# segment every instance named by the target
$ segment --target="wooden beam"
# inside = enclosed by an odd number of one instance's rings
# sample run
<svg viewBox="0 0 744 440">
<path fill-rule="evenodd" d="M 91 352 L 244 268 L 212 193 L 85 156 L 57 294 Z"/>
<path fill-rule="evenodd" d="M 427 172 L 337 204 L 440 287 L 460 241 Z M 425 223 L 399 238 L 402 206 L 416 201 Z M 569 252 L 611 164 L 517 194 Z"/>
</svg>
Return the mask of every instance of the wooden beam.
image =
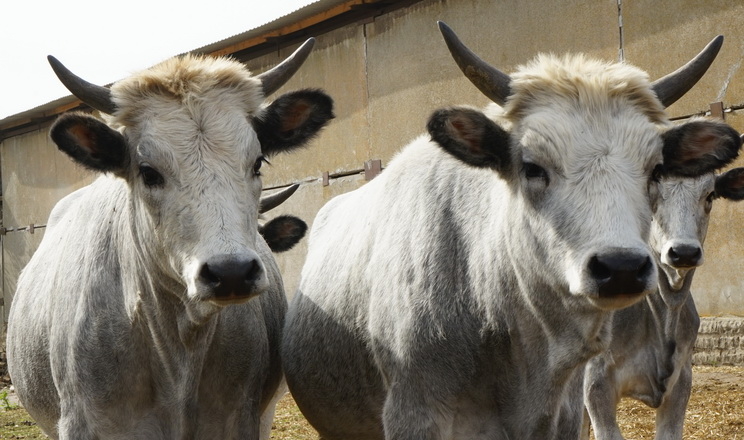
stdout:
<svg viewBox="0 0 744 440">
<path fill-rule="evenodd" d="M 351 11 L 353 7 L 361 5 L 376 3 L 381 0 L 350 0 L 325 11 L 283 27 L 240 42 L 210 53 L 208 55 L 217 56 L 229 55 L 267 42 L 271 39 L 280 37 L 294 33 L 342 14 Z"/>
</svg>

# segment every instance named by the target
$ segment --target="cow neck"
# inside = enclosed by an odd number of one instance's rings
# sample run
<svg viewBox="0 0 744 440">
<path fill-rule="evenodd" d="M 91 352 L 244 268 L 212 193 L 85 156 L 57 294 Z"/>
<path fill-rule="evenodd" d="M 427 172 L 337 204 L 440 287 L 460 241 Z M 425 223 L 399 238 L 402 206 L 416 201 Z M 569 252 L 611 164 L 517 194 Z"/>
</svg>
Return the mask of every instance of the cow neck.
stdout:
<svg viewBox="0 0 744 440">
<path fill-rule="evenodd" d="M 140 226 L 146 224 L 146 216 L 138 216 L 130 199 L 125 211 L 130 215 L 122 216 L 129 219 L 127 223 L 119 225 L 118 230 L 126 237 L 124 242 L 133 244 L 122 259 L 130 266 L 128 273 L 137 275 L 124 280 L 125 301 L 130 318 L 146 328 L 144 334 L 148 335 L 157 346 L 172 346 L 176 343 L 188 350 L 198 347 L 207 347 L 216 326 L 215 315 L 222 309 L 218 306 L 206 303 L 190 303 L 183 300 L 186 296 L 186 286 L 166 270 L 162 264 L 166 259 L 159 250 L 151 248 L 153 243 L 157 243 L 157 239 L 152 238 L 152 226 L 146 227 Z"/>
</svg>

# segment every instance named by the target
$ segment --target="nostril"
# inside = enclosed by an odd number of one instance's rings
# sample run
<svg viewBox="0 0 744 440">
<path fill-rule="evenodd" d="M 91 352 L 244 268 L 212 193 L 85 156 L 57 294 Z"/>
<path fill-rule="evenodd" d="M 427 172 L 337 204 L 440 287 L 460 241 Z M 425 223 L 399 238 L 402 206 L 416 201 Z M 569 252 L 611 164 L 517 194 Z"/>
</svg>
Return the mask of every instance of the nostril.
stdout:
<svg viewBox="0 0 744 440">
<path fill-rule="evenodd" d="M 589 263 L 589 270 L 593 278 L 598 281 L 601 282 L 609 280 L 611 278 L 612 274 L 611 270 L 603 263 L 600 260 L 597 256 L 592 256 Z"/>
<path fill-rule="evenodd" d="M 215 285 L 219 284 L 220 280 L 219 276 L 218 276 L 211 271 L 208 263 L 205 263 L 200 271 L 199 275 L 200 279 L 204 281 L 207 284 L 211 285 Z"/>
<path fill-rule="evenodd" d="M 653 272 L 654 266 L 651 258 L 647 256 L 645 259 L 645 261 L 641 267 L 638 272 L 638 276 L 637 277 L 639 281 L 647 279 Z"/>
<path fill-rule="evenodd" d="M 257 260 L 252 260 L 248 265 L 245 275 L 244 279 L 249 282 L 252 282 L 259 278 L 262 272 L 260 264 Z"/>
<path fill-rule="evenodd" d="M 702 258 L 702 250 L 699 246 L 689 245 L 678 245 L 670 248 L 667 254 L 672 265 L 676 267 L 693 267 L 698 265 Z"/>
<path fill-rule="evenodd" d="M 618 251 L 593 256 L 588 260 L 588 272 L 596 283 L 598 295 L 604 297 L 610 297 L 636 295 L 646 292 L 654 273 L 655 267 L 653 260 L 648 254 L 639 254 L 626 251 Z"/>
<path fill-rule="evenodd" d="M 219 255 L 210 258 L 203 264 L 199 272 L 199 280 L 216 298 L 237 297 L 245 297 L 256 293 L 257 286 L 263 274 L 263 267 L 257 256 L 229 255 Z"/>
</svg>

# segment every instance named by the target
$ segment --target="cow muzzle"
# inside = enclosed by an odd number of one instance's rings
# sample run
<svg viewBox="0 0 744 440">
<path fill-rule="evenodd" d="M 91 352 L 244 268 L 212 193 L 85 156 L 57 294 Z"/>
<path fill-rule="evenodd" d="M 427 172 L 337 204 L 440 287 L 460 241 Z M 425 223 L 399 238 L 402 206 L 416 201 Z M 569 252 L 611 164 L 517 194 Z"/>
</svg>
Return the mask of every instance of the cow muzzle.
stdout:
<svg viewBox="0 0 744 440">
<path fill-rule="evenodd" d="M 198 273 L 197 282 L 204 293 L 203 298 L 221 305 L 235 303 L 242 303 L 266 290 L 268 286 L 265 268 L 257 254 L 252 252 L 244 254 L 224 254 L 211 257 L 201 265 Z"/>
<path fill-rule="evenodd" d="M 703 261 L 703 252 L 699 242 L 696 241 L 692 242 L 674 242 L 665 247 L 664 251 L 661 256 L 661 262 L 673 268 L 682 269 L 687 269 L 700 266 Z"/>
<path fill-rule="evenodd" d="M 618 306 L 622 306 L 623 300 L 633 302 L 650 291 L 655 285 L 656 267 L 650 255 L 644 252 L 634 252 L 627 250 L 618 250 L 595 255 L 589 258 L 587 269 L 588 276 L 592 279 L 596 287 L 596 295 L 599 300 L 610 300 L 614 302 L 620 299 Z"/>
</svg>

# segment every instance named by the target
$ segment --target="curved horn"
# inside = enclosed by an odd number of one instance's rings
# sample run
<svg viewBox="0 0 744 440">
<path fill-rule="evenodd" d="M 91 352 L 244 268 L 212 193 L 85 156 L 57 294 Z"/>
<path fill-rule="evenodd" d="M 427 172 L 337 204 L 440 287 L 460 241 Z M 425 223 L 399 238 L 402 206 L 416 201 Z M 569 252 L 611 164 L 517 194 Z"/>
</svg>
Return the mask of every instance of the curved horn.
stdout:
<svg viewBox="0 0 744 440">
<path fill-rule="evenodd" d="M 465 76 L 486 96 L 499 105 L 504 105 L 511 92 L 510 87 L 511 78 L 506 74 L 488 64 L 469 49 L 461 42 L 452 29 L 447 26 L 444 22 L 438 21 L 437 23 L 452 56 Z"/>
<path fill-rule="evenodd" d="M 277 90 L 289 80 L 297 71 L 307 58 L 313 47 L 315 42 L 315 38 L 308 38 L 300 47 L 281 63 L 256 77 L 261 80 L 263 86 L 264 96 L 268 96 Z"/>
<path fill-rule="evenodd" d="M 285 201 L 299 188 L 300 184 L 294 184 L 282 190 L 281 190 L 260 199 L 259 213 L 264 213 L 269 211 L 275 208 L 281 204 Z"/>
<path fill-rule="evenodd" d="M 651 87 L 665 108 L 677 101 L 695 85 L 705 73 L 716 57 L 720 49 L 723 42 L 723 35 L 718 35 L 694 58 L 686 64 L 675 71 L 653 82 Z"/>
<path fill-rule="evenodd" d="M 90 83 L 75 75 L 53 56 L 49 55 L 47 58 L 52 68 L 59 79 L 70 92 L 84 103 L 95 109 L 107 114 L 114 114 L 116 107 L 111 97 L 110 89 Z"/>
</svg>

